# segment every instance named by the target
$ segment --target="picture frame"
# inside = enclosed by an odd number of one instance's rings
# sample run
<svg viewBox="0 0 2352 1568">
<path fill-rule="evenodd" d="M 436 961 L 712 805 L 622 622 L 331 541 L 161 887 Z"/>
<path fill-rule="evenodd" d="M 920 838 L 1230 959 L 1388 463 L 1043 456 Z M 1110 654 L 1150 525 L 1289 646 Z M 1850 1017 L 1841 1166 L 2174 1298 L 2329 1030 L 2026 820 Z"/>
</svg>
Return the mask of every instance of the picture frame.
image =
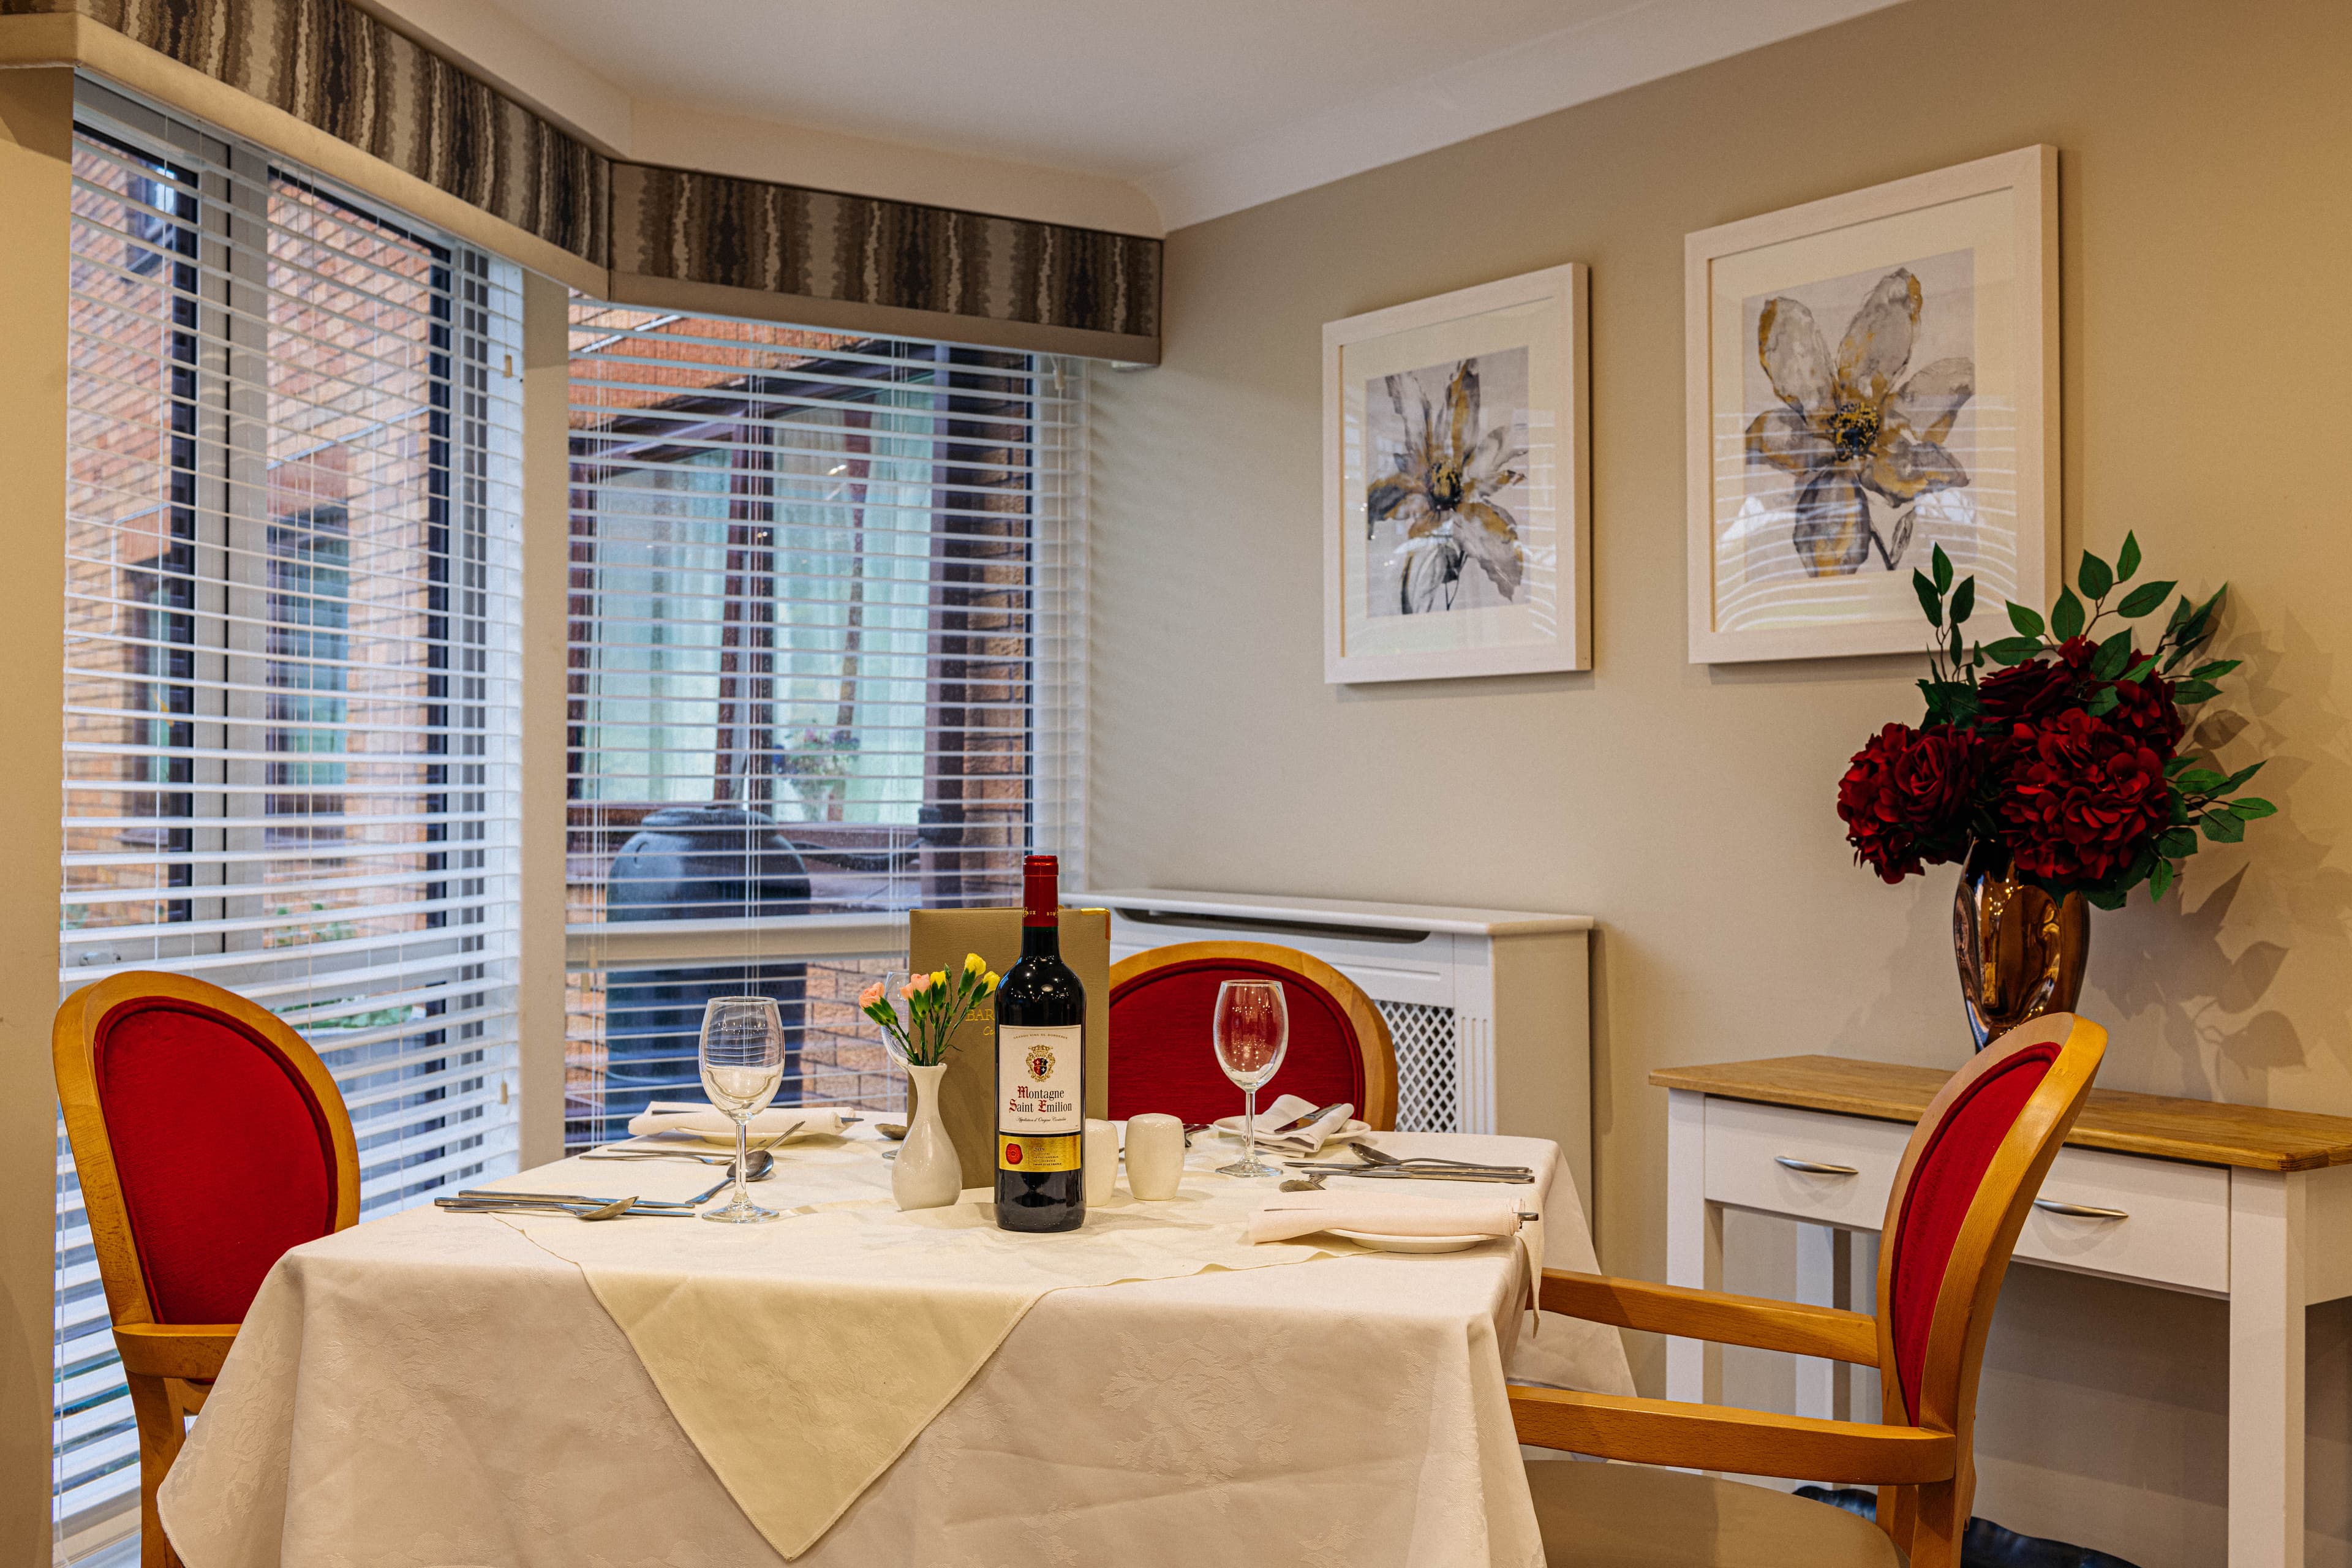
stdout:
<svg viewBox="0 0 2352 1568">
<path fill-rule="evenodd" d="M 1696 232 L 1685 237 L 1688 661 L 1698 664 L 1924 652 L 1930 638 L 1909 578 L 1943 545 L 1958 571 L 1979 577 L 1979 604 L 1998 624 L 2002 599 L 2040 607 L 2058 576 L 2061 507 L 2056 148 L 2040 144 Z"/>
<path fill-rule="evenodd" d="M 1570 263 L 1331 322 L 1323 327 L 1323 411 L 1325 682 L 1344 684 L 1589 669 L 1591 662 L 1590 597 L 1588 268 Z"/>
</svg>

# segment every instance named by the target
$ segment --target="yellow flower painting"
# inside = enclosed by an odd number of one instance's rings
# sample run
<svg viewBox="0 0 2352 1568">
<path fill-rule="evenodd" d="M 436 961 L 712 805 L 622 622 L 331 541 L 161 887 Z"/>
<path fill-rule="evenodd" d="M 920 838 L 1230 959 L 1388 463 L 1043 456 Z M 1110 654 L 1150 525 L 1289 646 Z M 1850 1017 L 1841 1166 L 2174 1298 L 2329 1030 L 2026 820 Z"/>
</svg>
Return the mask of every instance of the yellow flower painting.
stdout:
<svg viewBox="0 0 2352 1568">
<path fill-rule="evenodd" d="M 1527 570 L 1526 545 L 1516 511 L 1526 479 L 1527 351 L 1517 349 L 1378 377 L 1366 389 L 1365 533 L 1375 567 L 1369 608 L 1373 615 L 1421 615 L 1512 604 L 1520 599 Z"/>
<path fill-rule="evenodd" d="M 1811 308 L 1792 292 L 1767 298 L 1757 313 L 1756 356 L 1777 403 L 1756 414 L 1745 431 L 1747 460 L 1790 475 L 1795 486 L 1791 542 L 1803 573 L 1813 578 L 1852 575 L 1875 552 L 1890 573 L 1901 563 L 1915 531 L 1921 497 L 1969 485 L 1970 474 L 1946 444 L 1976 388 L 1973 358 L 1954 354 L 1909 369 L 1929 300 L 1919 276 L 1899 266 L 1879 277 L 1851 318 L 1833 355 Z M 1886 510 L 1883 519 L 1872 507 L 1874 496 Z"/>
</svg>

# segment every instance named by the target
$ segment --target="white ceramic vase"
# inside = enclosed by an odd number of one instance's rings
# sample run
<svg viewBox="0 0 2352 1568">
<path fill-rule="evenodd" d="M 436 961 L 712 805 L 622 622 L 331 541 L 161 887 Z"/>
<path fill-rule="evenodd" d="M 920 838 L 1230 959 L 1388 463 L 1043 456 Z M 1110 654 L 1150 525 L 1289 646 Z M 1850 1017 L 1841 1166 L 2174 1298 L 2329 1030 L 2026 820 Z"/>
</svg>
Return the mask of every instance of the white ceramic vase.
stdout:
<svg viewBox="0 0 2352 1568">
<path fill-rule="evenodd" d="M 915 1112 L 893 1164 L 892 1189 L 896 1205 L 901 1211 L 950 1205 L 957 1201 L 962 1188 L 960 1158 L 940 1114 L 940 1084 L 948 1067 L 943 1064 L 929 1066 L 908 1065 L 908 1069 L 916 1101 Z"/>
</svg>

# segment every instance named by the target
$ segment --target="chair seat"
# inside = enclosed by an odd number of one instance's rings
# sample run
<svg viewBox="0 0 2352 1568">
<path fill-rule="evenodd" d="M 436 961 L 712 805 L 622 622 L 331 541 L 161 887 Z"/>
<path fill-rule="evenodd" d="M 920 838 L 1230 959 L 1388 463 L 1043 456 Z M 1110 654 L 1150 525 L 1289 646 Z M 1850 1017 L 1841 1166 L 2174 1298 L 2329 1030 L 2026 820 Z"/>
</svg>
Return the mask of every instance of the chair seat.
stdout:
<svg viewBox="0 0 2352 1568">
<path fill-rule="evenodd" d="M 1535 1459 L 1526 1466 L 1549 1568 L 1908 1568 L 1906 1559 L 1874 1523 L 1847 1511 L 1757 1485 L 1637 1465 Z"/>
</svg>

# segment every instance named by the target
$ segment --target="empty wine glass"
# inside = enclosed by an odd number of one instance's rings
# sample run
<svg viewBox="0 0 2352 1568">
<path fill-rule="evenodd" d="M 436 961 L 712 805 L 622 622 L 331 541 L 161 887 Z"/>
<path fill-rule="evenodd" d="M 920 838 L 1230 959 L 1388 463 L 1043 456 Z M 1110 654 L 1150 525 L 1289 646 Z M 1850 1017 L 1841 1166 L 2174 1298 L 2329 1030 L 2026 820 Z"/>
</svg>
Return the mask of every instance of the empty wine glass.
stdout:
<svg viewBox="0 0 2352 1568">
<path fill-rule="evenodd" d="M 1217 1060 L 1227 1077 L 1245 1092 L 1244 1155 L 1241 1161 L 1220 1168 L 1220 1173 L 1244 1177 L 1271 1176 L 1279 1173 L 1255 1159 L 1255 1091 L 1277 1072 L 1287 1048 L 1286 1003 L 1279 982 L 1251 979 L 1222 982 L 1213 1013 L 1213 1032 Z"/>
<path fill-rule="evenodd" d="M 776 1002 L 759 996 L 714 997 L 707 1005 L 701 1031 L 699 1054 L 701 1079 L 710 1103 L 735 1122 L 736 1150 L 731 1202 L 719 1209 L 704 1211 L 700 1217 L 720 1223 L 759 1223 L 776 1218 L 775 1213 L 750 1202 L 745 1183 L 748 1156 L 748 1127 L 751 1118 L 768 1106 L 780 1086 L 784 1058 L 784 1033 Z"/>
</svg>

